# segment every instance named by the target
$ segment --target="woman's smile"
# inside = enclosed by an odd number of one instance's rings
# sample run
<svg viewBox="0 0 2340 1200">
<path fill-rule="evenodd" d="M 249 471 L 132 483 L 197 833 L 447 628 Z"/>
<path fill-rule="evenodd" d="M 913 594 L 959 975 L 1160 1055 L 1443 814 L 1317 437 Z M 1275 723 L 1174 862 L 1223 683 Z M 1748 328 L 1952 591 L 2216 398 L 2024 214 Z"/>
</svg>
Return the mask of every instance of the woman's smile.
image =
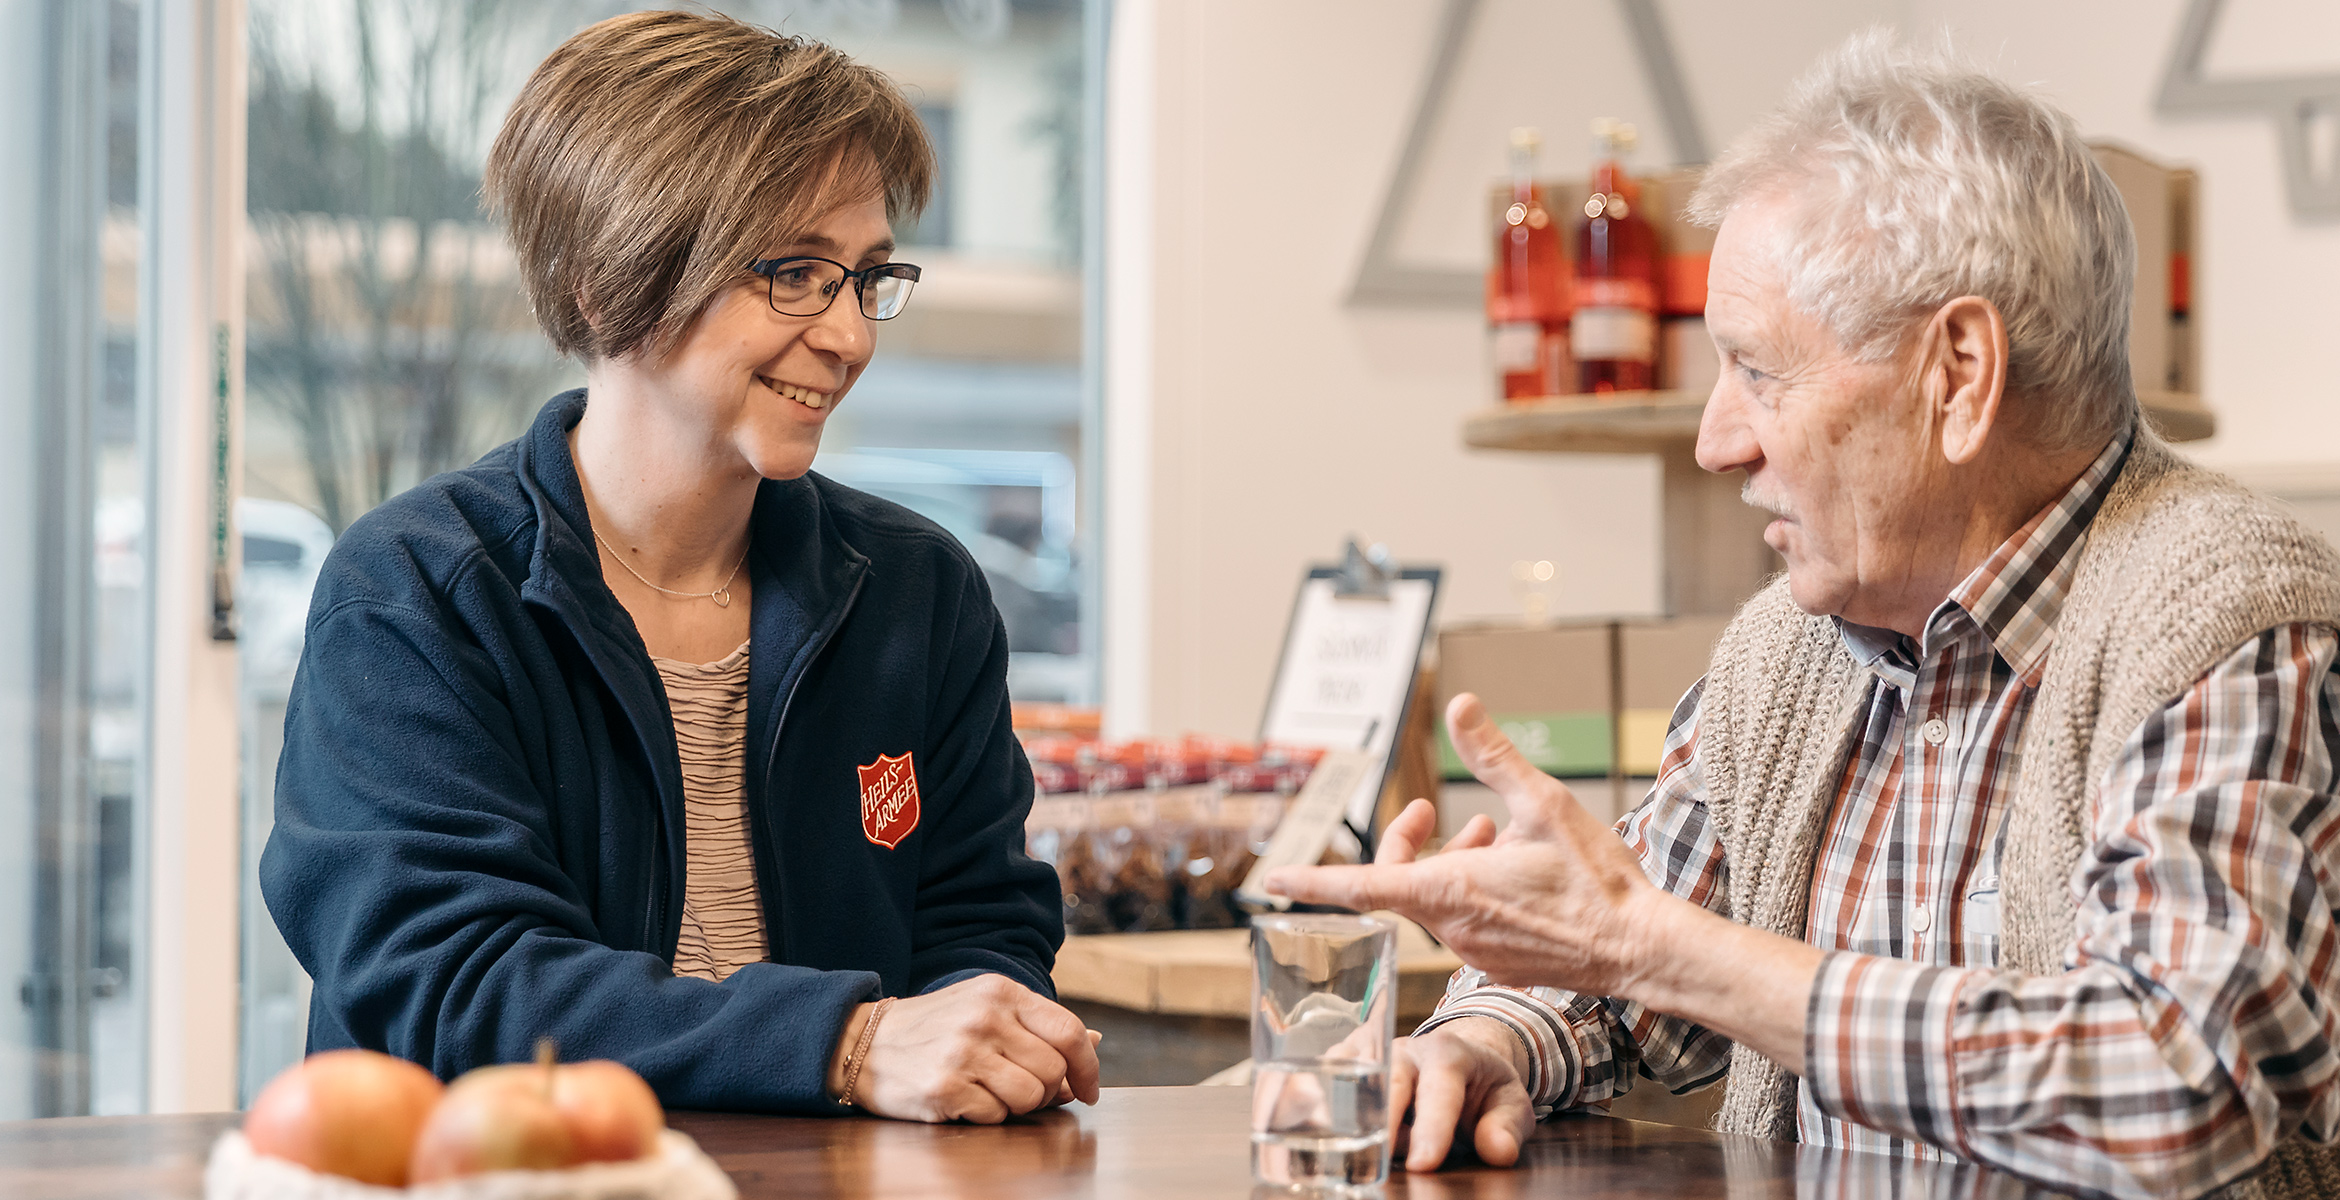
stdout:
<svg viewBox="0 0 2340 1200">
<path fill-rule="evenodd" d="M 798 385 L 778 381 L 764 375 L 757 375 L 756 379 L 763 387 L 781 397 L 806 408 L 818 411 L 827 409 L 831 405 L 833 393 L 820 391 Z"/>
</svg>

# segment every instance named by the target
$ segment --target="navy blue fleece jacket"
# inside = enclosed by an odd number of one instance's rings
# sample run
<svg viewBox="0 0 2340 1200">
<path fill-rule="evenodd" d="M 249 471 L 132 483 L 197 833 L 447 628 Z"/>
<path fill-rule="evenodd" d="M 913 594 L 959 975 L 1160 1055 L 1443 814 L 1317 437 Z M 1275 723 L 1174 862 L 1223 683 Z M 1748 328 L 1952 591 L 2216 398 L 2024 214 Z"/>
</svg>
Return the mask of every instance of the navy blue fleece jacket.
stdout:
<svg viewBox="0 0 2340 1200">
<path fill-rule="evenodd" d="M 564 1058 L 613 1057 L 642 1073 L 669 1107 L 826 1113 L 825 1068 L 852 1008 L 877 996 L 919 994 L 980 972 L 998 972 L 1046 996 L 1063 924 L 1054 872 L 1022 852 L 1032 777 L 1010 728 L 1004 631 L 979 568 L 951 536 L 906 509 L 814 476 L 760 485 L 752 528 L 752 637 L 745 773 L 754 858 L 772 957 L 716 983 L 671 974 L 685 892 L 683 788 L 669 705 L 641 637 L 602 579 L 567 439 L 587 402 L 581 390 L 554 398 L 520 439 L 389 501 L 354 524 L 330 553 L 317 586 L 286 723 L 273 830 L 259 869 L 267 906 L 314 983 L 309 1049 L 365 1046 L 412 1059 L 447 1077 L 481 1064 L 527 1059 L 538 1036 L 556 1037 Z M 878 782 L 866 822 L 862 768 L 905 754 L 917 787 L 914 817 L 902 789 Z"/>
</svg>

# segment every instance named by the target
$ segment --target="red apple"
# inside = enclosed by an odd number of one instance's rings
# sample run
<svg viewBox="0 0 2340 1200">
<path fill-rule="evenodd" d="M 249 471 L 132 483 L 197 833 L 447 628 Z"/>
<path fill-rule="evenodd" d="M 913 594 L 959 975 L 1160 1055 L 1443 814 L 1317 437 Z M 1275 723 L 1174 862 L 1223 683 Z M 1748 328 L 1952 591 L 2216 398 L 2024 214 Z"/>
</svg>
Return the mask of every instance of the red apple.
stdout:
<svg viewBox="0 0 2340 1200">
<path fill-rule="evenodd" d="M 481 1067 L 460 1077 L 450 1087 L 415 1139 L 407 1177 L 418 1185 L 493 1171 L 518 1169 L 545 1170 L 566 1168 L 580 1161 L 567 1122 L 553 1103 L 551 1068 L 532 1064 Z"/>
<path fill-rule="evenodd" d="M 663 1110 L 653 1090 L 636 1072 L 613 1060 L 594 1060 L 555 1068 L 551 1101 L 566 1121 L 578 1162 L 630 1161 L 657 1153 L 659 1136 L 665 1127 Z"/>
<path fill-rule="evenodd" d="M 429 1071 L 405 1060 L 372 1051 L 350 1049 L 318 1053 L 281 1073 L 260 1093 L 246 1117 L 243 1130 L 254 1152 L 377 1186 L 405 1187 L 411 1148 L 445 1089 Z"/>
</svg>

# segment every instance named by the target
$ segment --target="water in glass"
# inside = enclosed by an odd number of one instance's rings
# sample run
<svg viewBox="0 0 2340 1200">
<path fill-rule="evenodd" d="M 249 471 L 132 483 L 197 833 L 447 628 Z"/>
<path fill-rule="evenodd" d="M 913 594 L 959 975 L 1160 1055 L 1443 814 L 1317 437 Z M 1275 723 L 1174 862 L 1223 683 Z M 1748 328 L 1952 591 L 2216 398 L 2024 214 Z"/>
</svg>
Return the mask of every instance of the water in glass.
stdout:
<svg viewBox="0 0 2340 1200">
<path fill-rule="evenodd" d="M 1255 1066 L 1252 1140 L 1255 1179 L 1295 1188 L 1369 1186 L 1380 1182 L 1388 1168 L 1387 1065 L 1379 1062 L 1313 1058 L 1265 1063 Z"/>
<path fill-rule="evenodd" d="M 1389 1162 L 1387 1077 L 1395 1010 L 1395 926 L 1370 917 L 1324 914 L 1275 914 L 1254 919 L 1253 1104 L 1251 1129 L 1255 1181 L 1273 1188 L 1335 1193 L 1376 1188 L 1386 1177 Z"/>
</svg>

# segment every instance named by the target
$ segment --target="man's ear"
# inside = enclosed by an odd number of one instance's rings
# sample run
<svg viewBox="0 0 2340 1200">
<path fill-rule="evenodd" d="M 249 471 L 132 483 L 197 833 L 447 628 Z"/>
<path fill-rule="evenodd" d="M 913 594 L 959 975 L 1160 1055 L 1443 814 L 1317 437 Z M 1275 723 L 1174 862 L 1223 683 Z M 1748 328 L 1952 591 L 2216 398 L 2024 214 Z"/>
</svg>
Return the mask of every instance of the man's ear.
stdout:
<svg viewBox="0 0 2340 1200">
<path fill-rule="evenodd" d="M 1999 310 L 1989 300 L 1972 295 L 1955 298 L 1939 308 L 1929 322 L 1923 338 L 1921 369 L 1927 402 L 1937 407 L 1932 415 L 1942 433 L 1942 453 L 1951 464 L 1972 462 L 2001 424 L 2008 357 L 2007 331 Z"/>
</svg>

